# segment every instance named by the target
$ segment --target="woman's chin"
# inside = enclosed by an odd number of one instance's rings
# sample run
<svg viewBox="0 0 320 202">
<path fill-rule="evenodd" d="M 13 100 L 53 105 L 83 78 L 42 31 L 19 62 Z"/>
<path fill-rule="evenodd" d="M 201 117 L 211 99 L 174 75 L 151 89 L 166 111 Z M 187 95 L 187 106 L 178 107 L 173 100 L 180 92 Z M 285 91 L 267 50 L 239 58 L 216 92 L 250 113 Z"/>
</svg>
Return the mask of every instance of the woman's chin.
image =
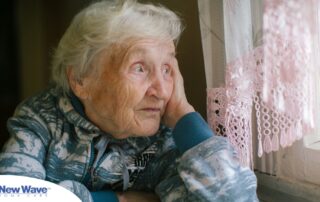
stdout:
<svg viewBox="0 0 320 202">
<path fill-rule="evenodd" d="M 158 132 L 159 128 L 159 124 L 153 126 L 149 125 L 142 128 L 138 131 L 136 131 L 135 136 L 140 137 L 146 137 L 155 135 Z"/>
</svg>

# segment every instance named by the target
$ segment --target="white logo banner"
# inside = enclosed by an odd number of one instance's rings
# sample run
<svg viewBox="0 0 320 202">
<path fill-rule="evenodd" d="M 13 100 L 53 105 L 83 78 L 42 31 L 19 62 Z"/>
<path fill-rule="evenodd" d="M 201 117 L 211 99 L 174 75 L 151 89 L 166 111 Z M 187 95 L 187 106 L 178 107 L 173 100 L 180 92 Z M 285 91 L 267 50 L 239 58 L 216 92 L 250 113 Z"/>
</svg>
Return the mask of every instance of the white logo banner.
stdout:
<svg viewBox="0 0 320 202">
<path fill-rule="evenodd" d="M 78 197 L 68 190 L 56 184 L 46 181 L 38 179 L 23 176 L 5 175 L 0 175 L 0 201 L 3 202 L 55 202 L 59 201 L 78 202 L 82 202 Z"/>
</svg>

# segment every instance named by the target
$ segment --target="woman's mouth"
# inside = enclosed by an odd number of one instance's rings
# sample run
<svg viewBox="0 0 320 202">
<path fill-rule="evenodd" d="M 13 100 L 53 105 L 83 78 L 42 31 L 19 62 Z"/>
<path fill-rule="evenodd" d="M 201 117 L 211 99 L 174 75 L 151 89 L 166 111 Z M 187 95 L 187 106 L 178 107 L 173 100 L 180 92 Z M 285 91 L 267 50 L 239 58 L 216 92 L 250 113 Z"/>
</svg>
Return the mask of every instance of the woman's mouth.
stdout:
<svg viewBox="0 0 320 202">
<path fill-rule="evenodd" d="M 159 108 L 148 107 L 146 108 L 142 108 L 142 111 L 151 112 L 159 112 L 162 110 Z"/>
</svg>

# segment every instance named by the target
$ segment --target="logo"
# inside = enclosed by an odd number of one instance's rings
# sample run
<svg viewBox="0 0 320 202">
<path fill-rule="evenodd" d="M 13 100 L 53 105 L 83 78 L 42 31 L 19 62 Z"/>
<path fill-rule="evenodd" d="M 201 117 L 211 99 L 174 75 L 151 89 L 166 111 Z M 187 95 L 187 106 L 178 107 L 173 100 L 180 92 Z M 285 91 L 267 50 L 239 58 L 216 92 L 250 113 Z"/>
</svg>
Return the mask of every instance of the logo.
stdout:
<svg viewBox="0 0 320 202">
<path fill-rule="evenodd" d="M 46 181 L 29 177 L 8 175 L 0 175 L 0 202 L 31 202 L 35 201 L 40 202 L 54 202 L 59 201 L 82 202 L 78 197 L 68 190 L 56 184 Z"/>
<path fill-rule="evenodd" d="M 37 194 L 41 195 L 43 194 L 47 194 L 48 190 L 48 188 L 46 187 L 34 187 L 30 185 L 23 185 L 19 187 L 9 187 L 5 185 L 0 185 L 0 194 L 33 194 L 37 195 Z"/>
</svg>

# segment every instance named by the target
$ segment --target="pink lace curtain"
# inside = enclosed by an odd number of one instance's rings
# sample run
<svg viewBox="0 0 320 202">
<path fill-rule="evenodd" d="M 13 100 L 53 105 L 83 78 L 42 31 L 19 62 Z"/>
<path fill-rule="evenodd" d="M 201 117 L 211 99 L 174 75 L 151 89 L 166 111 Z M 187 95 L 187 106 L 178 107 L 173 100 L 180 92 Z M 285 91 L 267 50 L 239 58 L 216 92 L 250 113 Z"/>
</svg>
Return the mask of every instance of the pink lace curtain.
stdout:
<svg viewBox="0 0 320 202">
<path fill-rule="evenodd" d="M 265 153 L 279 150 L 279 147 L 288 147 L 295 141 L 300 139 L 314 127 L 314 89 L 316 68 L 312 45 L 315 21 L 316 16 L 314 10 L 315 0 L 265 0 L 263 12 L 263 43 L 227 63 L 225 77 L 225 87 L 208 89 L 207 106 L 208 122 L 217 135 L 227 136 L 236 149 L 243 165 L 252 167 L 252 142 L 253 128 L 257 129 L 257 145 L 259 158 Z"/>
</svg>

